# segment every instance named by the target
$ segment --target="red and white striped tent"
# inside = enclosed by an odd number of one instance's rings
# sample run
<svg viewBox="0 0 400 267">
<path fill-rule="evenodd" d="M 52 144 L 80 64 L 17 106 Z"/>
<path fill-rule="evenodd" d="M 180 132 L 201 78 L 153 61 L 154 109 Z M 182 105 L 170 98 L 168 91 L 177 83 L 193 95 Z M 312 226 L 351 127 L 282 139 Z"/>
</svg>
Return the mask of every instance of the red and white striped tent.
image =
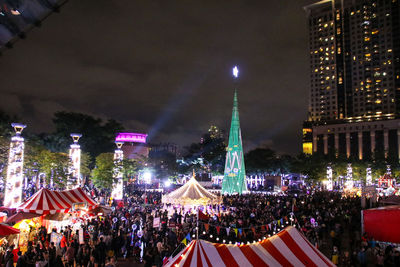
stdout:
<svg viewBox="0 0 400 267">
<path fill-rule="evenodd" d="M 98 205 L 95 201 L 88 196 L 86 194 L 81 188 L 76 188 L 71 190 L 59 191 L 54 191 L 43 188 L 37 192 L 30 198 L 19 206 L 16 210 L 27 212 L 39 214 L 53 214 L 61 212 L 65 212 L 66 213 L 71 210 L 74 204 L 85 204 L 86 208 L 89 209 L 93 208 Z"/>
<path fill-rule="evenodd" d="M 173 258 L 168 261 L 164 266 L 183 266 L 187 267 L 192 266 L 217 266 L 221 267 L 226 266 L 230 267 L 239 266 L 254 266 L 258 267 L 267 266 L 313 266 L 317 267 L 328 266 L 336 266 L 312 245 L 296 228 L 289 226 L 277 234 L 269 238 L 253 244 L 245 245 L 232 245 L 212 243 L 202 240 L 194 240 L 188 244 L 186 248 Z"/>
</svg>

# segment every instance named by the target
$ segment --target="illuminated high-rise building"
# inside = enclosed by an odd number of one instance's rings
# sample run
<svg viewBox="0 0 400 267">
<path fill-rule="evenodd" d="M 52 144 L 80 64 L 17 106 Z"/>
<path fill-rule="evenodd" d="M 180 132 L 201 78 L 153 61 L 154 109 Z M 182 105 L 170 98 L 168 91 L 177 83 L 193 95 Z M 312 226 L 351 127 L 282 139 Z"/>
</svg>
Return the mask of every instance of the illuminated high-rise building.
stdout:
<svg viewBox="0 0 400 267">
<path fill-rule="evenodd" d="M 381 151 L 387 156 L 400 156 L 400 120 L 398 120 L 400 112 L 400 8 L 399 0 L 323 0 L 305 7 L 308 18 L 310 65 L 310 101 L 308 109 L 308 118 L 303 127 L 303 152 L 309 153 L 340 154 L 361 159 L 373 157 L 374 152 Z"/>
</svg>

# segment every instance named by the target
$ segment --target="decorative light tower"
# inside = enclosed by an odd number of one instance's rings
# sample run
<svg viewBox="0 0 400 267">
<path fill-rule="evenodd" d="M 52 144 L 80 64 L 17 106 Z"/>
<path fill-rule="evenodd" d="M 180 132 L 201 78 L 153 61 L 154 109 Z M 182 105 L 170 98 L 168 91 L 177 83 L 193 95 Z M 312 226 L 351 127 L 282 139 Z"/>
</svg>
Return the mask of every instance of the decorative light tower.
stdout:
<svg viewBox="0 0 400 267">
<path fill-rule="evenodd" d="M 393 175 L 392 174 L 391 169 L 391 165 L 386 165 L 386 174 L 389 176 Z"/>
<path fill-rule="evenodd" d="M 328 166 L 327 169 L 327 177 L 328 181 L 327 186 L 327 190 L 332 191 L 333 189 L 333 181 L 332 176 L 333 178 L 333 172 L 331 166 Z"/>
<path fill-rule="evenodd" d="M 368 166 L 366 170 L 366 185 L 368 186 L 372 185 L 372 171 L 370 166 Z"/>
<path fill-rule="evenodd" d="M 351 163 L 349 163 L 347 169 L 346 181 L 345 186 L 346 184 L 346 189 L 352 189 L 354 185 L 353 176 Z"/>
<path fill-rule="evenodd" d="M 222 194 L 232 194 L 236 193 L 241 194 L 245 191 L 247 191 L 246 181 L 246 177 L 242 144 L 241 131 L 240 126 L 237 93 L 235 88 L 234 96 L 234 100 L 233 104 L 231 125 L 229 137 L 229 142 L 227 150 L 225 165 L 224 176 L 222 184 Z M 237 80 L 239 71 L 236 65 L 233 69 L 233 75 L 236 82 Z"/>
<path fill-rule="evenodd" d="M 70 179 L 68 182 L 68 188 L 70 189 L 81 186 L 82 179 L 81 178 L 80 172 L 81 156 L 81 151 L 80 146 L 78 143 L 79 140 L 82 136 L 82 134 L 75 133 L 71 133 L 70 135 L 73 139 L 73 143 L 70 145 L 69 156 L 72 165 L 70 169 Z"/>
<path fill-rule="evenodd" d="M 5 187 L 4 206 L 7 207 L 16 208 L 22 201 L 23 177 L 23 171 L 24 149 L 24 139 L 21 134 L 26 125 L 15 123 L 11 124 L 15 131 L 16 135 L 11 138 L 10 148 L 9 155 L 7 173 L 7 179 Z"/>
<path fill-rule="evenodd" d="M 117 148 L 114 153 L 114 163 L 115 167 L 113 176 L 115 181 L 113 184 L 113 189 L 111 195 L 112 199 L 115 200 L 122 200 L 123 198 L 123 179 L 122 166 L 122 162 L 124 157 L 122 148 L 123 142 L 115 142 Z"/>
</svg>

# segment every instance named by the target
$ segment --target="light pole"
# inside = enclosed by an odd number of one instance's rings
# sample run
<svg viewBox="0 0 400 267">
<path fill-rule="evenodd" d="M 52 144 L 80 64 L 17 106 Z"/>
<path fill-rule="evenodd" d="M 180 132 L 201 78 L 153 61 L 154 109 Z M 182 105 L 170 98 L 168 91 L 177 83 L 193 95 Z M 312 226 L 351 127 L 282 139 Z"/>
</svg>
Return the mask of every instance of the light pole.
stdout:
<svg viewBox="0 0 400 267">
<path fill-rule="evenodd" d="M 14 208 L 20 204 L 22 200 L 23 178 L 23 171 L 24 149 L 24 139 L 21 134 L 26 125 L 18 123 L 11 123 L 12 127 L 14 128 L 15 134 L 11 139 L 7 171 L 7 180 L 5 185 L 5 189 L 4 206 Z"/>
<path fill-rule="evenodd" d="M 73 138 L 73 143 L 70 145 L 69 156 L 72 165 L 70 169 L 70 175 L 69 180 L 67 184 L 68 189 L 73 189 L 71 188 L 82 186 L 81 181 L 80 173 L 81 155 L 81 151 L 80 146 L 78 142 L 82 135 L 77 133 L 72 133 L 69 135 Z"/>
<path fill-rule="evenodd" d="M 122 148 L 123 142 L 115 142 L 117 148 L 114 153 L 114 166 L 115 164 L 113 176 L 116 181 L 116 182 L 113 183 L 113 190 L 111 194 L 112 199 L 121 200 L 123 199 L 123 177 L 122 166 L 121 166 L 123 159 L 124 156 Z"/>
</svg>

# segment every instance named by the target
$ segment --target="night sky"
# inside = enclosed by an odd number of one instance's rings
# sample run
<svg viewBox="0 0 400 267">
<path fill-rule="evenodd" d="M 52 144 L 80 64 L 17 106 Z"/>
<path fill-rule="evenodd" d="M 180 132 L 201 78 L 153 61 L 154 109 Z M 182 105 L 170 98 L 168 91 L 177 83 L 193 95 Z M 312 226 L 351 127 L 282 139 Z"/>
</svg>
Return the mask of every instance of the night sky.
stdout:
<svg viewBox="0 0 400 267">
<path fill-rule="evenodd" d="M 229 132 L 234 85 L 230 70 L 237 64 L 240 70 L 240 80 L 238 84 L 239 105 L 242 135 L 245 151 L 260 146 L 267 146 L 281 153 L 298 154 L 301 149 L 301 124 L 306 117 L 309 89 L 309 75 L 306 15 L 302 7 L 314 1 L 306 0 L 275 1 L 222 0 L 192 1 L 95 0 L 70 0 L 61 10 L 60 14 L 54 14 L 44 21 L 41 28 L 36 28 L 28 34 L 27 38 L 16 43 L 13 49 L 6 50 L 0 58 L 0 108 L 21 117 L 31 131 L 38 132 L 52 131 L 51 117 L 54 112 L 64 110 L 84 113 L 103 118 L 113 118 L 123 123 L 127 130 L 150 133 L 150 142 L 174 142 L 181 147 L 197 141 L 212 123 Z"/>
</svg>

